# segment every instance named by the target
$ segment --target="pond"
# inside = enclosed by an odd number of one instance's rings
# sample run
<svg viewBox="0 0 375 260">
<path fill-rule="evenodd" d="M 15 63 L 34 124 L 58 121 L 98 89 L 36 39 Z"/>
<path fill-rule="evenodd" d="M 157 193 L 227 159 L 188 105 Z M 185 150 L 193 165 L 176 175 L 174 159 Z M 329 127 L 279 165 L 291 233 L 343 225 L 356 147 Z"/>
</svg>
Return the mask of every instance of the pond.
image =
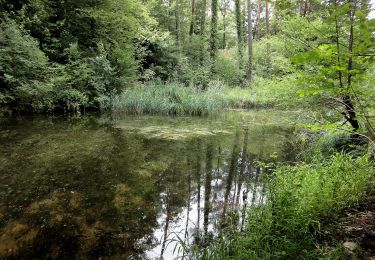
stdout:
<svg viewBox="0 0 375 260">
<path fill-rule="evenodd" d="M 255 111 L 225 111 L 216 116 L 199 117 L 134 116 L 113 114 L 104 115 L 29 117 L 0 119 L 0 258 L 59 258 L 74 259 L 78 258 L 153 259 L 159 258 L 173 259 L 182 253 L 174 250 L 180 238 L 186 244 L 205 245 L 221 232 L 222 228 L 234 222 L 240 229 L 244 224 L 245 212 L 253 205 L 264 201 L 262 175 L 267 173 L 258 162 L 292 160 L 291 143 L 294 128 L 289 123 L 290 114 L 278 111 Z"/>
</svg>

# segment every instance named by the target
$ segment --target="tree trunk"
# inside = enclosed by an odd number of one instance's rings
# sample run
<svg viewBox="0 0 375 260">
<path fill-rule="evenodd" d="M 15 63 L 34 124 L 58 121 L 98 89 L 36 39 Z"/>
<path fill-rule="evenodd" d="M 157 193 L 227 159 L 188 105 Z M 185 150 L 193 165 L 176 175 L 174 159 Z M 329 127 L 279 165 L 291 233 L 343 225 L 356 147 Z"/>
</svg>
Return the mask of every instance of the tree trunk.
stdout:
<svg viewBox="0 0 375 260">
<path fill-rule="evenodd" d="M 350 31 L 349 36 L 348 49 L 349 55 L 347 68 L 348 72 L 347 81 L 348 88 L 348 92 L 352 91 L 352 76 L 353 62 L 352 58 L 353 54 L 354 30 L 354 17 L 356 6 L 355 1 L 351 0 L 350 21 Z M 348 95 L 344 95 L 344 96 L 343 100 L 347 116 L 347 119 L 355 131 L 359 129 L 359 123 L 357 119 L 356 118 L 356 112 L 354 107 L 352 103 L 351 97 Z"/>
<path fill-rule="evenodd" d="M 203 0 L 202 3 L 201 15 L 200 22 L 200 35 L 202 35 L 203 36 L 205 32 L 206 14 L 206 10 L 207 0 Z"/>
<path fill-rule="evenodd" d="M 226 21 L 225 19 L 226 17 L 224 13 L 223 18 L 223 37 L 222 48 L 225 49 L 226 49 Z"/>
<path fill-rule="evenodd" d="M 269 10 L 269 5 L 268 0 L 266 0 L 265 5 L 266 30 L 266 36 L 268 37 L 270 33 L 270 27 Z M 267 58 L 266 56 L 267 68 L 267 73 L 269 73 L 271 65 L 270 52 L 270 44 L 271 43 L 267 42 L 266 47 L 266 52 Z"/>
<path fill-rule="evenodd" d="M 217 49 L 217 18 L 218 12 L 217 8 L 218 0 L 212 0 L 211 11 L 212 12 L 211 17 L 211 25 L 210 44 L 210 56 L 212 60 L 214 60 L 216 55 Z"/>
<path fill-rule="evenodd" d="M 171 32 L 172 32 L 173 28 L 172 29 L 172 24 L 173 22 L 171 20 L 172 12 L 171 14 L 172 10 L 172 1 L 174 0 L 168 0 L 167 16 L 168 18 L 168 31 Z"/>
<path fill-rule="evenodd" d="M 256 39 L 259 40 L 260 38 L 261 21 L 261 0 L 258 0 L 257 13 L 257 20 L 256 24 L 257 26 Z"/>
<path fill-rule="evenodd" d="M 206 14 L 206 10 L 207 0 L 202 0 L 201 12 L 200 21 L 200 33 L 202 44 L 200 51 L 200 61 L 202 64 L 205 58 L 205 47 L 203 41 L 205 33 Z"/>
<path fill-rule="evenodd" d="M 266 18 L 265 16 L 266 20 L 266 31 L 267 35 L 268 35 L 270 31 L 269 18 L 269 5 L 268 0 L 266 0 L 265 3 L 265 14 Z"/>
<path fill-rule="evenodd" d="M 252 79 L 252 61 L 253 57 L 252 48 L 252 43 L 253 39 L 252 34 L 252 28 L 251 11 L 252 13 L 251 6 L 251 0 L 247 0 L 247 11 L 248 29 L 248 33 L 247 37 L 248 43 L 248 59 L 247 78 L 250 83 Z"/>
<path fill-rule="evenodd" d="M 351 98 L 347 93 L 342 96 L 342 101 L 344 108 L 344 112 L 342 113 L 345 118 L 351 125 L 354 130 L 355 131 L 359 129 L 359 123 L 356 118 L 356 112 L 353 105 Z M 352 70 L 352 62 L 353 36 L 353 32 L 354 12 L 355 6 L 353 3 L 350 13 L 350 30 L 349 39 L 348 52 L 349 50 L 348 66 L 347 89 L 349 91 L 351 91 L 351 79 L 352 75 L 350 71 Z M 335 37 L 337 52 L 337 65 L 339 66 L 343 65 L 341 64 L 340 35 L 339 26 L 338 21 L 336 16 L 335 19 L 335 27 L 336 39 Z M 344 89 L 343 75 L 341 70 L 338 70 L 339 88 Z M 335 7 L 337 7 L 337 1 L 333 0 Z"/>
<path fill-rule="evenodd" d="M 275 20 L 274 29 L 274 33 L 276 34 L 278 32 L 279 28 L 279 10 L 278 1 L 276 0 L 275 3 L 274 10 L 275 14 L 274 15 L 275 19 L 274 22 Z"/>
<path fill-rule="evenodd" d="M 226 49 L 226 28 L 227 30 L 226 18 L 228 6 L 228 1 L 225 0 L 221 3 L 223 4 L 220 9 L 221 12 L 223 17 L 223 32 L 222 45 L 222 49 Z"/>
<path fill-rule="evenodd" d="M 303 17 L 305 17 L 308 13 L 308 9 L 309 5 L 308 0 L 305 0 L 304 2 L 303 13 Z"/>
<path fill-rule="evenodd" d="M 242 69 L 243 65 L 243 58 L 242 39 L 242 30 L 241 11 L 240 0 L 235 0 L 235 10 L 236 22 L 237 40 L 238 56 L 238 60 L 239 68 Z"/>
<path fill-rule="evenodd" d="M 180 26 L 179 15 L 179 6 L 178 1 L 180 0 L 176 0 L 175 3 L 175 23 L 176 37 L 177 45 L 180 45 L 180 31 L 179 24 Z"/>
<path fill-rule="evenodd" d="M 190 38 L 194 32 L 195 16 L 195 4 L 196 6 L 195 0 L 192 0 L 191 18 L 190 28 L 189 33 Z"/>
</svg>

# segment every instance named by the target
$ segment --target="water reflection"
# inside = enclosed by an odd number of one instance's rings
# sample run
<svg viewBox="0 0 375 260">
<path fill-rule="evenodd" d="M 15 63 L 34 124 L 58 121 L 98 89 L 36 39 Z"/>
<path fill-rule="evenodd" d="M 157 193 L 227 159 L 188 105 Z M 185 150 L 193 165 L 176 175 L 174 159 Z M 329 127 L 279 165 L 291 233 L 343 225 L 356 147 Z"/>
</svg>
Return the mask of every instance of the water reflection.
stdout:
<svg viewBox="0 0 375 260">
<path fill-rule="evenodd" d="M 256 166 L 255 161 L 260 160 L 266 161 L 273 152 L 281 154 L 290 135 L 288 127 L 278 122 L 271 125 L 244 125 L 251 120 L 243 115 L 239 117 L 227 115 L 223 118 L 165 118 L 161 117 L 121 118 L 96 117 L 64 118 L 32 118 L 1 120 L 0 126 L 0 258 L 96 258 L 110 256 L 116 258 L 134 259 L 159 258 L 172 259 L 185 252 L 176 250 L 178 237 L 188 244 L 205 245 L 225 227 L 235 224 L 243 227 L 246 209 L 262 199 L 262 170 Z"/>
</svg>

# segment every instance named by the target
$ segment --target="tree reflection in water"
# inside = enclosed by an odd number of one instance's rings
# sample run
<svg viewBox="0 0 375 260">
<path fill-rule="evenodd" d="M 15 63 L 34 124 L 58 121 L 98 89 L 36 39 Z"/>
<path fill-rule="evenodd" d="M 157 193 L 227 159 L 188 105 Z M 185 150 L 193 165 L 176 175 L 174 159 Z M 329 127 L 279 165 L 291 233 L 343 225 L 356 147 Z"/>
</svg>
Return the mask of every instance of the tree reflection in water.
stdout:
<svg viewBox="0 0 375 260">
<path fill-rule="evenodd" d="M 96 117 L 62 118 L 47 118 L 11 119 L 0 125 L 0 188 L 0 258 L 94 258 L 110 256 L 116 258 L 150 258 L 163 257 L 168 260 L 177 257 L 173 252 L 176 245 L 176 236 L 180 237 L 188 244 L 205 245 L 219 233 L 222 228 L 235 223 L 244 225 L 246 206 L 259 202 L 262 183 L 262 171 L 254 166 L 253 160 L 266 160 L 271 153 L 281 151 L 288 134 L 285 128 L 280 126 L 235 128 L 231 127 L 221 133 L 209 127 L 217 118 L 203 126 L 201 120 L 197 119 L 196 129 L 190 130 L 184 125 L 179 130 L 174 121 L 172 138 L 165 138 L 167 127 L 163 125 L 164 136 L 148 136 L 151 128 L 147 125 L 140 129 L 148 129 L 144 133 L 134 126 L 141 120 L 132 118 L 127 121 L 105 120 Z M 147 118 L 143 124 L 161 125 L 161 121 L 151 121 Z M 282 140 L 275 146 L 269 139 Z M 268 151 L 260 158 L 260 150 Z"/>
</svg>

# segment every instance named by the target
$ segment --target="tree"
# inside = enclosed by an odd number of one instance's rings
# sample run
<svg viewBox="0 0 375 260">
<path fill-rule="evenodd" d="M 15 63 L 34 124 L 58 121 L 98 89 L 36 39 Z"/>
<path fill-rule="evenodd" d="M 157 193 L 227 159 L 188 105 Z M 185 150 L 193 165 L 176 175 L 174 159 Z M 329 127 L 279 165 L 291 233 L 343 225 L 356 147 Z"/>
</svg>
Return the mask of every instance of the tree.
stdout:
<svg viewBox="0 0 375 260">
<path fill-rule="evenodd" d="M 181 41 L 180 36 L 181 38 L 180 33 L 180 22 L 179 5 L 179 0 L 175 0 L 175 8 L 174 12 L 175 16 L 175 25 L 176 37 L 177 45 L 180 45 L 180 39 Z"/>
<path fill-rule="evenodd" d="M 0 23 L 0 105 L 7 105 L 14 109 L 20 110 L 33 108 L 38 109 L 50 101 L 47 97 L 51 90 L 51 85 L 47 84 L 48 76 L 48 60 L 45 54 L 39 49 L 37 41 L 18 26 L 14 20 L 6 19 Z"/>
<path fill-rule="evenodd" d="M 267 37 L 269 37 L 270 31 L 270 26 L 269 9 L 268 0 L 265 0 L 265 10 L 266 28 L 266 33 Z M 269 72 L 271 64 L 270 55 L 270 49 L 271 47 L 269 42 L 267 42 L 267 73 Z"/>
<path fill-rule="evenodd" d="M 192 0 L 191 9 L 191 20 L 190 24 L 189 35 L 192 36 L 194 32 L 195 18 L 195 9 L 196 5 L 195 0 Z"/>
<path fill-rule="evenodd" d="M 268 0 L 265 0 L 265 11 L 266 27 L 266 34 L 268 35 L 270 31 L 270 25 L 269 10 L 269 5 Z"/>
<path fill-rule="evenodd" d="M 222 45 L 222 49 L 226 49 L 226 39 L 227 23 L 226 19 L 227 15 L 227 12 L 229 8 L 229 1 L 227 0 L 221 0 L 220 3 L 220 9 L 223 19 L 223 32 Z"/>
<path fill-rule="evenodd" d="M 319 33 L 320 38 L 316 46 L 309 46 L 310 50 L 302 54 L 296 56 L 296 61 L 300 63 L 305 61 L 305 72 L 303 81 L 307 87 L 304 91 L 302 95 L 311 94 L 316 95 L 320 94 L 324 97 L 328 97 L 332 106 L 340 111 L 345 120 L 343 124 L 349 123 L 353 131 L 357 131 L 360 127 L 358 116 L 359 111 L 363 119 L 367 121 L 366 125 L 371 125 L 367 120 L 365 108 L 365 96 L 366 91 L 362 86 L 368 76 L 368 71 L 373 60 L 372 56 L 367 54 L 373 53 L 374 39 L 371 35 L 374 30 L 375 26 L 374 20 L 369 21 L 367 18 L 368 11 L 359 10 L 360 3 L 355 0 L 339 1 L 333 0 L 325 4 L 329 16 L 323 18 L 323 25 Z"/>
<path fill-rule="evenodd" d="M 208 0 L 202 0 L 201 3 L 201 7 L 200 24 L 200 34 L 202 37 L 205 33 L 206 16 L 207 1 Z"/>
<path fill-rule="evenodd" d="M 217 49 L 217 31 L 218 11 L 218 0 L 211 0 L 211 13 L 212 11 L 211 18 L 211 24 L 210 43 L 210 56 L 212 60 L 214 60 L 216 55 Z"/>
<path fill-rule="evenodd" d="M 247 34 L 248 46 L 248 58 L 247 77 L 248 81 L 251 82 L 252 80 L 252 69 L 253 63 L 252 65 L 253 53 L 253 45 L 252 47 L 253 42 L 252 23 L 252 17 L 251 13 L 252 11 L 251 4 L 251 0 L 247 0 L 247 16 L 248 30 Z"/>
<path fill-rule="evenodd" d="M 243 61 L 243 56 L 242 37 L 242 26 L 241 11 L 241 7 L 240 0 L 235 0 L 235 13 L 236 25 L 237 41 L 238 59 L 239 68 L 242 69 L 243 65 L 242 59 Z"/>
<path fill-rule="evenodd" d="M 256 29 L 257 27 L 256 34 L 256 39 L 259 40 L 260 38 L 261 21 L 261 0 L 258 0 L 257 5 L 257 14 Z"/>
</svg>

